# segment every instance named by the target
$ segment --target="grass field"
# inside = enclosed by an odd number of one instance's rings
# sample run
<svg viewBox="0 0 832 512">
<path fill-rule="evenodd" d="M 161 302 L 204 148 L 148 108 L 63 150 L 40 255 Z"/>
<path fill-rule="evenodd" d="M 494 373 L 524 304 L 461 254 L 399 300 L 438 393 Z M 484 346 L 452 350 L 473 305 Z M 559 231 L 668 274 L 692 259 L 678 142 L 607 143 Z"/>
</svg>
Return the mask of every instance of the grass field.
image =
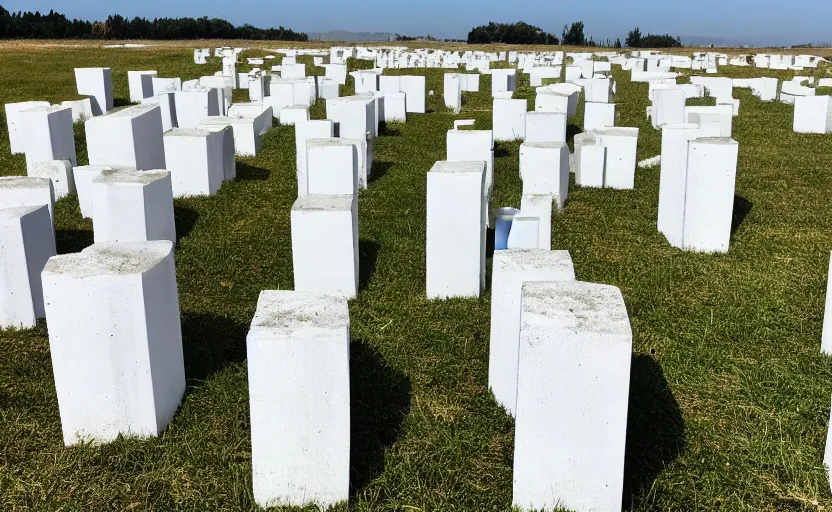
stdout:
<svg viewBox="0 0 832 512">
<path fill-rule="evenodd" d="M 731 251 L 721 256 L 684 253 L 670 247 L 656 229 L 658 169 L 638 170 L 635 191 L 572 187 L 566 208 L 552 219 L 554 248 L 570 250 L 578 279 L 620 286 L 630 314 L 634 338 L 625 479 L 625 509 L 635 511 L 755 511 L 830 510 L 832 499 L 822 461 L 832 388 L 832 362 L 819 354 L 829 251 L 832 247 L 832 136 L 793 134 L 791 105 L 762 102 L 738 89 L 742 105 L 733 129 L 740 151 Z M 188 391 L 173 422 L 158 440 L 122 439 L 104 446 L 63 447 L 45 323 L 32 330 L 0 333 L 0 510 L 149 510 L 228 511 L 253 510 L 245 338 L 260 290 L 293 288 L 289 212 L 296 195 L 293 129 L 279 126 L 266 134 L 260 156 L 238 159 L 238 178 L 213 197 L 176 200 L 178 243 L 176 258 Z M 491 127 L 490 93 L 465 94 L 463 112 L 457 117 L 442 107 L 442 70 L 405 70 L 427 75 L 429 114 L 410 116 L 406 124 L 390 125 L 376 143 L 371 185 L 359 198 L 361 293 L 351 304 L 351 511 L 503 511 L 511 507 L 513 423 L 491 398 L 487 385 L 490 298 L 428 302 L 425 298 L 425 175 L 435 161 L 445 158 L 445 134 L 456 118 L 475 118 L 480 128 Z M 194 66 L 190 49 L 116 49 L 23 47 L 3 52 L 0 103 L 40 99 L 56 102 L 76 96 L 73 67 L 112 66 L 116 99 L 127 101 L 127 70 L 156 69 L 160 75 L 190 79 L 215 72 L 220 65 Z M 644 118 L 648 84 L 630 84 L 626 74 L 616 70 L 618 125 L 640 127 L 639 160 L 659 154 L 660 136 Z M 55 205 L 58 252 L 75 252 L 92 243 L 92 223 L 81 219 L 76 198 L 70 196 Z M 496 145 L 494 206 L 519 206 L 518 143 Z M 25 174 L 24 156 L 11 156 L 4 121 L 0 125 L 0 176 Z M 722 68 L 723 75 L 791 77 L 791 72 Z M 87 163 L 83 127 L 75 127 L 80 164 Z M 515 96 L 534 98 L 526 81 Z M 483 76 L 482 91 L 490 91 L 488 78 Z M 312 115 L 325 116 L 319 102 Z"/>
</svg>

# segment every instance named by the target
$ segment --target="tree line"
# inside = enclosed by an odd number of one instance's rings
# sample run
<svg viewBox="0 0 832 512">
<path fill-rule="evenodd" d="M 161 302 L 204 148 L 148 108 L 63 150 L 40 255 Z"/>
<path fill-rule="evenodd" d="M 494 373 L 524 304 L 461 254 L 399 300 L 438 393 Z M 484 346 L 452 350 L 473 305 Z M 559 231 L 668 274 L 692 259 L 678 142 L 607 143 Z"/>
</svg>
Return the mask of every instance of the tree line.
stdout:
<svg viewBox="0 0 832 512">
<path fill-rule="evenodd" d="M 11 13 L 0 5 L 0 39 L 143 39 L 166 40 L 193 39 L 238 39 L 304 41 L 308 40 L 307 34 L 282 27 L 263 29 L 247 24 L 236 26 L 224 19 L 202 17 L 197 19 L 191 18 L 157 18 L 151 19 L 135 17 L 131 19 L 118 15 L 111 15 L 104 21 L 70 20 L 64 15 L 51 10 L 47 15 L 36 12 L 21 12 Z"/>
<path fill-rule="evenodd" d="M 521 21 L 514 23 L 499 23 L 491 22 L 487 25 L 475 27 L 468 33 L 468 44 L 488 44 L 493 43 L 518 44 L 555 45 L 560 44 L 570 46 L 596 46 L 614 48 L 623 48 L 619 38 L 614 41 L 610 39 L 595 41 L 592 36 L 587 37 L 584 32 L 584 23 L 580 21 L 564 26 L 560 39 L 553 34 L 546 32 L 540 28 Z M 657 48 L 682 47 L 680 38 L 667 35 L 657 35 L 649 34 L 643 37 L 638 27 L 629 32 L 625 45 L 632 48 Z"/>
</svg>

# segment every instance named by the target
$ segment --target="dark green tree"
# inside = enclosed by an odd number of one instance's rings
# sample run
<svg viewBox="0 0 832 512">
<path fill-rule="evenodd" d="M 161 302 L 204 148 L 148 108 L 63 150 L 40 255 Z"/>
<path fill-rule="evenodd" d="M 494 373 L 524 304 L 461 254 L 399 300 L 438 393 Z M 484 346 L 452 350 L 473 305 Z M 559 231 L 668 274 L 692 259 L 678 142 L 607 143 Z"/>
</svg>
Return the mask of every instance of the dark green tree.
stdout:
<svg viewBox="0 0 832 512">
<path fill-rule="evenodd" d="M 625 41 L 626 46 L 633 48 L 640 48 L 642 45 L 642 36 L 639 28 L 637 27 L 630 31 Z"/>
<path fill-rule="evenodd" d="M 570 27 L 564 26 L 564 28 L 561 41 L 563 45 L 578 46 L 585 46 L 587 43 L 584 33 L 584 23 L 580 21 L 576 22 L 573 22 Z"/>
</svg>

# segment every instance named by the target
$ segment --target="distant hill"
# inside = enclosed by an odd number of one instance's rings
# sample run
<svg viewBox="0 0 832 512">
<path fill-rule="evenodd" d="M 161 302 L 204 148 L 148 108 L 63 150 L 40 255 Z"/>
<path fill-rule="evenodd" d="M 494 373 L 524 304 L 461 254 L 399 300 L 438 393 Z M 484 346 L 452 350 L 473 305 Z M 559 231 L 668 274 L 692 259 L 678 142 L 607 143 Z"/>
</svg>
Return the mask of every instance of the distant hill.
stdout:
<svg viewBox="0 0 832 512">
<path fill-rule="evenodd" d="M 309 41 L 319 41 L 332 42 L 336 41 L 351 42 L 367 42 L 388 41 L 396 34 L 391 33 L 381 32 L 376 33 L 364 32 L 334 31 L 320 33 L 308 33 Z"/>
</svg>

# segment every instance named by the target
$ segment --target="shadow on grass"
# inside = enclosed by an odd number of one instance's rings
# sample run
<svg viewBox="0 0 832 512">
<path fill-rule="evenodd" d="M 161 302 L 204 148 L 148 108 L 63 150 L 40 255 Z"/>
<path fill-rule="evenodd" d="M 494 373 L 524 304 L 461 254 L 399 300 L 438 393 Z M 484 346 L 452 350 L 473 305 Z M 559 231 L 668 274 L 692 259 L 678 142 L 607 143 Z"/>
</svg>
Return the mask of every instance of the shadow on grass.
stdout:
<svg viewBox="0 0 832 512">
<path fill-rule="evenodd" d="M 359 239 L 359 292 L 367 288 L 376 270 L 377 259 L 380 248 L 379 244 L 373 241 Z"/>
<path fill-rule="evenodd" d="M 582 133 L 582 129 L 578 126 L 574 124 L 568 124 L 566 131 L 566 137 L 567 141 L 573 141 L 575 136 L 576 135 Z"/>
<path fill-rule="evenodd" d="M 132 104 L 127 98 L 114 98 L 113 101 L 113 108 L 124 107 L 128 106 Z"/>
<path fill-rule="evenodd" d="M 243 181 L 266 181 L 270 176 L 270 171 L 259 167 L 255 167 L 245 163 L 237 162 L 236 165 L 236 180 Z"/>
<path fill-rule="evenodd" d="M 397 129 L 390 126 L 385 123 L 381 123 L 379 129 L 379 136 L 400 136 L 401 134 L 400 130 Z"/>
<path fill-rule="evenodd" d="M 351 416 L 350 491 L 351 501 L 384 470 L 384 453 L 399 437 L 405 419 L 410 410 L 411 392 L 410 379 L 399 371 L 390 367 L 376 349 L 363 341 L 353 340 L 350 345 L 350 406 Z"/>
<path fill-rule="evenodd" d="M 373 161 L 372 164 L 370 175 L 368 178 L 368 183 L 372 183 L 380 179 L 385 176 L 389 169 L 393 166 L 393 162 L 381 161 Z"/>
<path fill-rule="evenodd" d="M 203 381 L 209 376 L 230 364 L 241 362 L 246 358 L 246 338 L 249 327 L 227 318 L 214 315 L 187 313 L 182 313 L 181 318 L 184 362 L 186 377 L 189 385 Z"/>
<path fill-rule="evenodd" d="M 734 197 L 731 233 L 732 237 L 739 228 L 753 207 L 753 203 L 739 195 L 735 195 Z"/>
<path fill-rule="evenodd" d="M 624 478 L 623 510 L 631 510 L 640 495 L 650 490 L 654 481 L 662 471 L 682 454 L 685 448 L 685 426 L 678 404 L 669 387 L 661 367 L 655 359 L 646 355 L 634 355 L 632 360 L 629 399 Z"/>
<path fill-rule="evenodd" d="M 56 244 L 57 254 L 66 254 L 79 252 L 94 243 L 94 236 L 93 231 L 87 230 L 66 230 L 62 229 L 56 231 L 56 235 L 55 240 Z"/>
<path fill-rule="evenodd" d="M 497 158 L 506 157 L 510 156 L 511 153 L 510 153 L 509 149 L 504 146 L 496 144 L 495 143 L 494 152 L 494 157 Z"/>
<path fill-rule="evenodd" d="M 174 206 L 174 212 L 176 232 L 176 237 L 177 245 L 192 232 L 197 222 L 199 215 L 195 210 L 186 207 Z"/>
</svg>

